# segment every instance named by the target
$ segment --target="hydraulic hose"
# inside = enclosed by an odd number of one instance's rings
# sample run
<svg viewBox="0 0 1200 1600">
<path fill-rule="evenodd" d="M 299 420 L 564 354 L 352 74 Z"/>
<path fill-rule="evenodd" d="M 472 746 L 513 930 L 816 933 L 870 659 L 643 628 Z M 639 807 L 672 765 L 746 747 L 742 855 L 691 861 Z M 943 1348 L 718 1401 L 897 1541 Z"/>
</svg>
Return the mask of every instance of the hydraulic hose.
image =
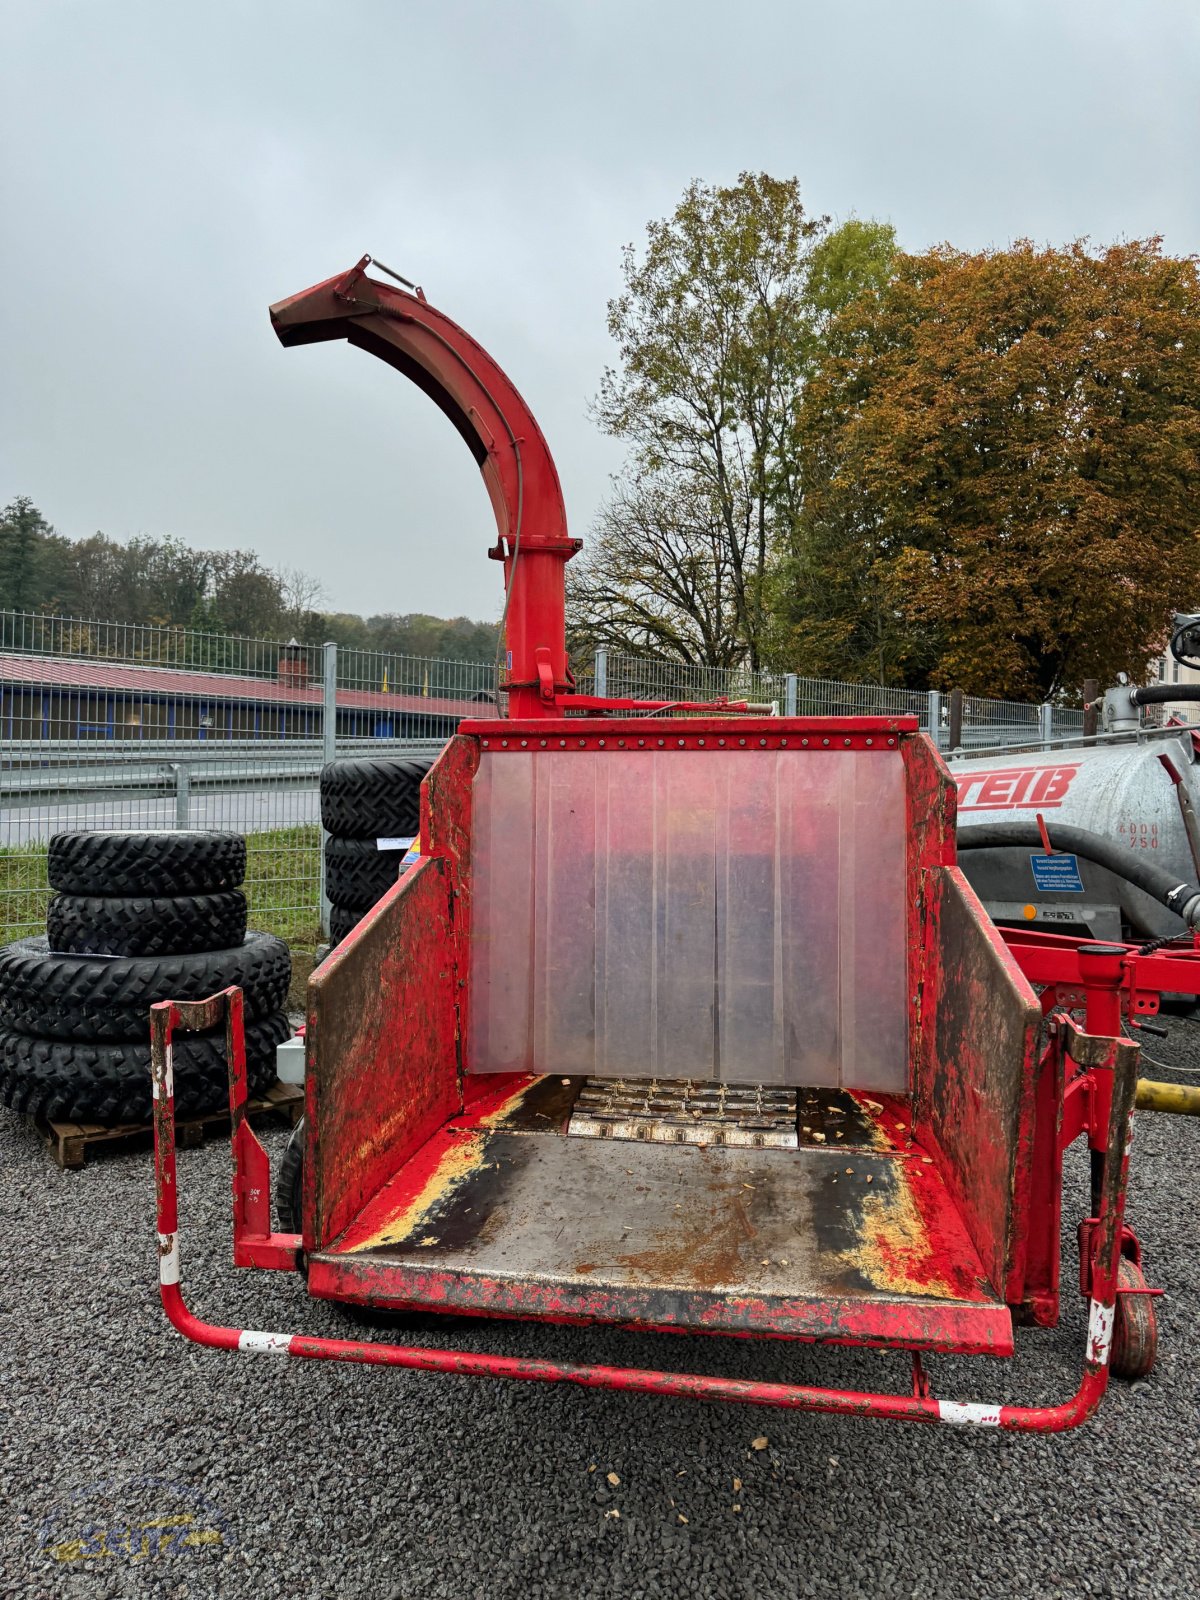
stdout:
<svg viewBox="0 0 1200 1600">
<path fill-rule="evenodd" d="M 1082 828 L 1056 822 L 1047 826 L 1047 835 L 1054 850 L 1075 854 L 1095 863 L 1149 895 L 1181 918 L 1190 927 L 1200 926 L 1200 885 L 1177 879 L 1174 874 L 1131 853 L 1104 837 Z M 958 850 L 1017 847 L 1044 848 L 1041 832 L 1037 824 L 1030 822 L 961 825 L 957 832 Z"/>
<path fill-rule="evenodd" d="M 1200 683 L 1184 684 L 1173 684 L 1160 683 L 1135 688 L 1130 691 L 1130 701 L 1136 705 L 1146 705 L 1179 702 L 1193 702 L 1200 701 Z"/>
</svg>

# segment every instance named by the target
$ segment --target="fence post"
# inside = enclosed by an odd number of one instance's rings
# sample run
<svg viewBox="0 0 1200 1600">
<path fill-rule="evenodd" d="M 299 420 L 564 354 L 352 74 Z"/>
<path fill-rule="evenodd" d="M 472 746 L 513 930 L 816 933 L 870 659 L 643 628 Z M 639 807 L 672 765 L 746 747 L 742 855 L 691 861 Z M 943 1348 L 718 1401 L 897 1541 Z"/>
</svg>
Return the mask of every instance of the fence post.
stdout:
<svg viewBox="0 0 1200 1600">
<path fill-rule="evenodd" d="M 941 749 L 941 718 L 942 696 L 939 690 L 929 690 L 927 698 L 927 716 L 928 732 L 937 749 Z"/>
<path fill-rule="evenodd" d="M 322 753 L 323 765 L 336 760 L 337 748 L 336 698 L 337 680 L 337 642 L 326 642 L 323 651 L 323 680 Z M 320 833 L 319 890 L 319 908 L 322 935 L 327 939 L 330 935 L 330 902 L 326 891 L 325 854 L 326 833 L 322 825 Z"/>
<path fill-rule="evenodd" d="M 1049 703 L 1043 703 L 1039 708 L 1039 739 L 1044 749 L 1053 741 L 1053 706 Z"/>
<path fill-rule="evenodd" d="M 594 672 L 594 693 L 596 697 L 602 698 L 607 697 L 607 675 L 608 653 L 606 648 L 600 647 L 595 651 Z"/>
<path fill-rule="evenodd" d="M 798 693 L 798 678 L 796 674 L 790 673 L 785 676 L 785 716 L 792 717 L 797 716 Z"/>
<path fill-rule="evenodd" d="M 1095 703 L 1099 694 L 1099 681 L 1093 677 L 1084 681 L 1082 690 L 1084 706 L 1083 721 L 1083 737 L 1094 738 L 1098 730 L 1098 713 Z"/>
<path fill-rule="evenodd" d="M 170 763 L 170 769 L 174 775 L 175 805 L 175 828 L 185 830 L 190 828 L 190 770 L 188 766 L 178 763 Z"/>
<path fill-rule="evenodd" d="M 948 748 L 952 751 L 960 748 L 962 739 L 962 731 L 964 698 L 963 691 L 959 688 L 955 688 L 951 693 L 950 701 L 949 732 Z"/>
</svg>

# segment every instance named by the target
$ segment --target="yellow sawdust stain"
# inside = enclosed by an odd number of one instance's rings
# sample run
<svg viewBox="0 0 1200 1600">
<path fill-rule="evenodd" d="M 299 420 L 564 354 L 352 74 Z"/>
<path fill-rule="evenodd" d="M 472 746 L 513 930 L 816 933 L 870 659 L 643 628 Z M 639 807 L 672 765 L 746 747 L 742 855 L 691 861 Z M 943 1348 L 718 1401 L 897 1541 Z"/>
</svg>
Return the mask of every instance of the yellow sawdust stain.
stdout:
<svg viewBox="0 0 1200 1600">
<path fill-rule="evenodd" d="M 893 1142 L 886 1128 L 879 1119 L 878 1112 L 882 1109 L 877 1103 L 852 1093 L 852 1097 L 860 1111 L 866 1112 L 866 1127 L 855 1125 L 853 1144 L 861 1148 L 882 1150 L 891 1148 Z"/>
<path fill-rule="evenodd" d="M 929 1261 L 930 1245 L 927 1231 L 902 1174 L 897 1171 L 895 1189 L 891 1194 L 873 1191 L 864 1194 L 860 1203 L 862 1222 L 861 1241 L 855 1249 L 843 1253 L 842 1260 L 856 1268 L 877 1290 L 916 1296 L 953 1299 L 961 1297 L 941 1275 L 923 1270 Z"/>
<path fill-rule="evenodd" d="M 461 1180 L 482 1164 L 484 1140 L 481 1135 L 472 1133 L 455 1138 L 421 1188 L 402 1209 L 389 1219 L 378 1231 L 354 1244 L 353 1251 L 359 1252 L 404 1242 L 418 1231 L 425 1219 Z"/>
<path fill-rule="evenodd" d="M 502 1124 L 521 1104 L 526 1094 L 533 1085 L 527 1084 L 509 1096 L 494 1109 L 479 1119 L 479 1125 L 484 1128 L 493 1129 Z"/>
</svg>

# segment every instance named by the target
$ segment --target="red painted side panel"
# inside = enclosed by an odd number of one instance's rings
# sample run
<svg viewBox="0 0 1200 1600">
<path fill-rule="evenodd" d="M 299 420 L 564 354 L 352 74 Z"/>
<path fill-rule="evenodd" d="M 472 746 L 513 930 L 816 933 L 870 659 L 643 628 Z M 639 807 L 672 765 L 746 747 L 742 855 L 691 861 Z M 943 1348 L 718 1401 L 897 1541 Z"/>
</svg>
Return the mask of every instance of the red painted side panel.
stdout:
<svg viewBox="0 0 1200 1600">
<path fill-rule="evenodd" d="M 472 893 L 472 782 L 479 763 L 479 741 L 457 735 L 448 742 L 422 785 L 420 844 L 421 851 L 442 861 L 446 869 L 455 967 L 454 989 L 456 1013 L 457 1057 L 460 1074 L 465 1068 L 465 1046 L 470 995 L 468 983 Z"/>
<path fill-rule="evenodd" d="M 449 873 L 444 863 L 426 859 L 401 878 L 310 980 L 308 995 L 306 1112 L 308 1132 L 304 1203 L 306 1248 L 321 1248 L 341 1232 L 389 1177 L 461 1106 L 455 1048 L 454 970 Z"/>
<path fill-rule="evenodd" d="M 927 737 L 904 740 L 902 751 L 906 774 L 906 810 L 908 905 L 907 964 L 910 1004 L 910 1091 L 915 1077 L 915 1064 L 920 1057 L 927 984 L 932 986 L 928 1004 L 932 1004 L 939 970 L 929 951 L 930 929 L 924 903 L 930 869 L 955 863 L 955 786 L 948 769 Z"/>
<path fill-rule="evenodd" d="M 1035 1122 L 1037 1038 L 1042 1015 L 1037 999 L 959 868 L 937 866 L 926 874 L 923 907 L 927 933 L 922 1025 L 915 1067 L 914 1114 L 917 1138 L 934 1150 L 949 1193 L 954 1198 L 994 1288 L 1012 1304 L 1022 1297 Z"/>
<path fill-rule="evenodd" d="M 479 761 L 478 743 L 475 739 L 456 736 L 448 741 L 422 784 L 421 827 L 421 846 L 423 853 L 444 856 L 453 861 L 457 888 L 460 893 L 469 888 L 469 873 L 471 854 L 471 783 Z"/>
<path fill-rule="evenodd" d="M 1019 1319 L 1045 1327 L 1057 1324 L 1059 1308 L 1060 1235 L 1062 1204 L 1062 1141 L 1060 1133 L 1063 1111 L 1065 1074 L 1063 1052 L 1051 1040 L 1043 1051 L 1037 1068 L 1036 1109 L 1028 1214 L 1026 1258 L 1022 1298 L 1018 1311 Z"/>
</svg>

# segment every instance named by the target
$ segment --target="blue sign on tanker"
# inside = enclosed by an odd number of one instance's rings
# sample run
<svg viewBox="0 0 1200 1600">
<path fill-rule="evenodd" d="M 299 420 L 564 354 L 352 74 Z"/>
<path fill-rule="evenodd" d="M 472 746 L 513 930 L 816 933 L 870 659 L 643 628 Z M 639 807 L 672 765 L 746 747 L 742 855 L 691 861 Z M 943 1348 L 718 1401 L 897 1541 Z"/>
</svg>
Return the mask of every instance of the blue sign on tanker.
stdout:
<svg viewBox="0 0 1200 1600">
<path fill-rule="evenodd" d="M 1039 854 L 1030 856 L 1030 863 L 1036 888 L 1040 892 L 1083 892 L 1077 857 L 1072 854 Z"/>
</svg>

